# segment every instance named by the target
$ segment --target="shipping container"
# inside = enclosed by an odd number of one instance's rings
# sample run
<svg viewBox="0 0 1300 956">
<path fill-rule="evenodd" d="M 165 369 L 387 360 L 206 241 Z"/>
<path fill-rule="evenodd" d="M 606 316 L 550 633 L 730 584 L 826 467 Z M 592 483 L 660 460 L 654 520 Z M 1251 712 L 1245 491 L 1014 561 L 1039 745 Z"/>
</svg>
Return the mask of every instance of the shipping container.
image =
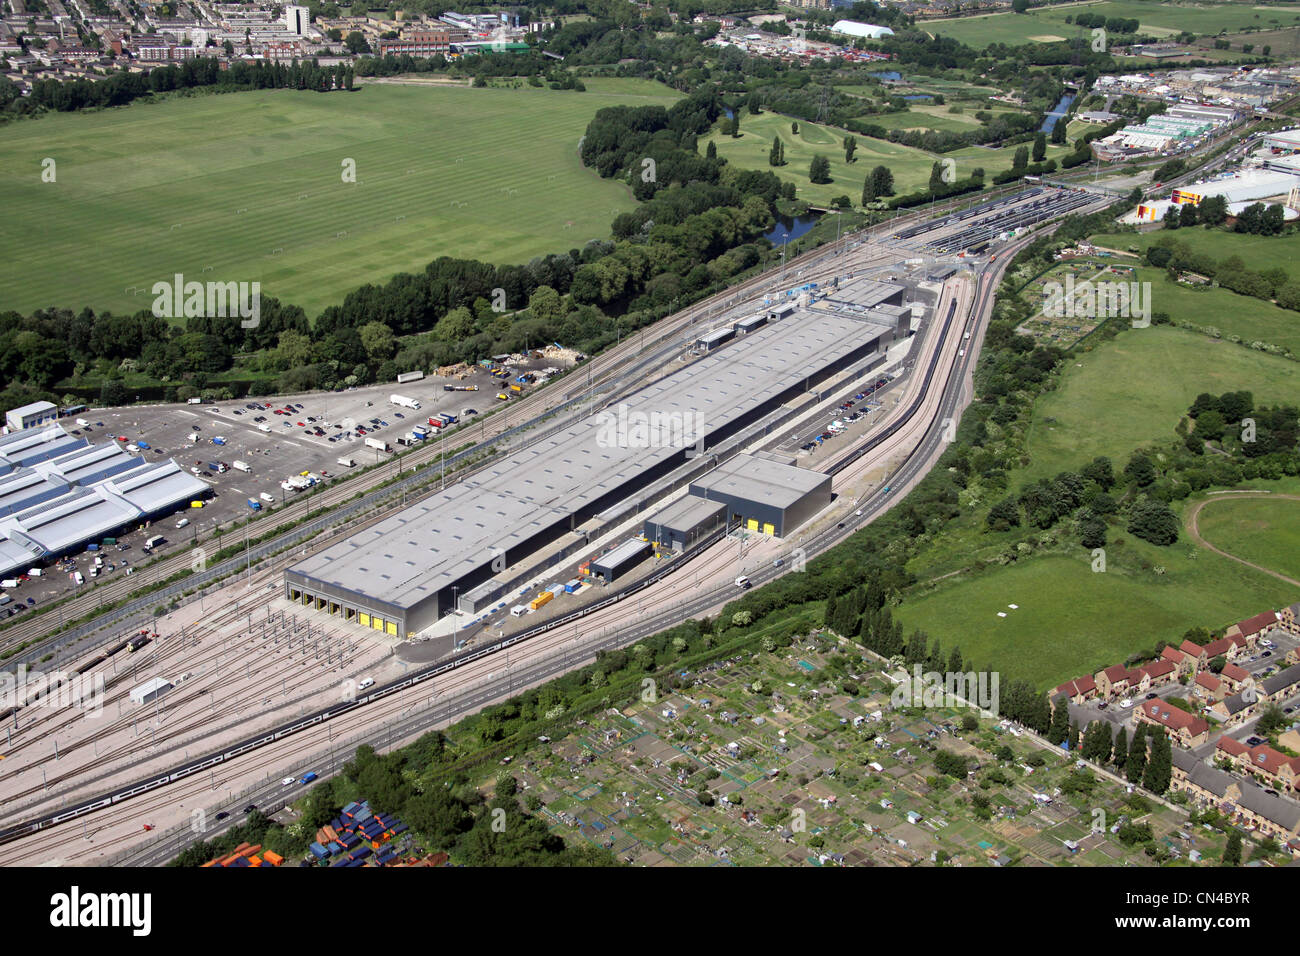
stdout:
<svg viewBox="0 0 1300 956">
<path fill-rule="evenodd" d="M 536 610 L 548 603 L 554 596 L 552 592 L 548 591 L 543 591 L 536 596 L 530 603 L 530 608 Z"/>
<path fill-rule="evenodd" d="M 87 545 L 87 551 L 92 552 L 96 552 L 100 550 L 100 545 L 96 543 L 92 543 Z"/>
</svg>

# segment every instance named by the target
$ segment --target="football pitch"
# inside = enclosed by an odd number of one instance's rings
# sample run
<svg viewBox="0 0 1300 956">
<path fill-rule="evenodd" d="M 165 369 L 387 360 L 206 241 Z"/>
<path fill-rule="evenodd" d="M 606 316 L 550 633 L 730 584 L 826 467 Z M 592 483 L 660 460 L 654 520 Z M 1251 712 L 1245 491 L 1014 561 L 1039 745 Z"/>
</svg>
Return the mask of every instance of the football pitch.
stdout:
<svg viewBox="0 0 1300 956">
<path fill-rule="evenodd" d="M 302 306 L 311 318 L 361 285 L 419 269 L 441 255 L 515 264 L 608 236 L 612 217 L 635 206 L 628 189 L 580 166 L 578 142 L 595 111 L 609 105 L 669 104 L 676 95 L 663 86 L 658 93 L 608 80 L 591 92 L 372 84 L 349 94 L 281 90 L 197 96 L 85 114 L 53 114 L 0 129 L 0 201 L 9 227 L 0 232 L 0 255 L 9 266 L 0 277 L 0 310 L 28 311 L 51 306 L 132 312 L 152 305 L 152 285 L 181 272 L 187 281 L 260 281 L 262 294 Z"/>
</svg>

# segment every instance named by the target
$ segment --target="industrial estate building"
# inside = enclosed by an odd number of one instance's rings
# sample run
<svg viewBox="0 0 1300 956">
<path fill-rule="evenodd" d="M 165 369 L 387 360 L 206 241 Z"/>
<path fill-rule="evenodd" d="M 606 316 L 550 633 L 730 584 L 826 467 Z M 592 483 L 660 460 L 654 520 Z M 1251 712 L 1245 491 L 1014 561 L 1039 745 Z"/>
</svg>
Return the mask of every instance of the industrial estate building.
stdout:
<svg viewBox="0 0 1300 956">
<path fill-rule="evenodd" d="M 19 431 L 51 423 L 58 419 L 58 409 L 54 404 L 47 401 L 40 401 L 11 410 L 6 413 L 6 423 L 10 431 Z"/>
<path fill-rule="evenodd" d="M 169 514 L 182 504 L 210 494 L 211 488 L 170 459 L 150 464 L 115 445 L 94 446 L 82 438 L 74 438 L 57 425 L 0 436 L 0 577 L 76 551 L 99 539 Z"/>
<path fill-rule="evenodd" d="M 761 322 L 742 320 L 748 332 L 629 396 L 617 409 L 605 409 L 509 455 L 491 467 L 297 563 L 285 572 L 286 595 L 293 601 L 395 636 L 412 637 L 457 605 L 476 612 L 499 597 L 498 575 L 591 520 L 611 521 L 613 513 L 683 467 L 699 467 L 699 456 L 791 404 L 805 403 L 819 384 L 842 371 L 877 367 L 894 338 L 907 334 L 912 310 L 903 307 L 904 286 L 863 279 L 817 297 L 805 294 L 775 307 L 760 307 Z M 699 485 L 738 516 L 778 535 L 805 518 L 830 480 L 822 475 L 797 497 L 771 495 L 753 473 L 751 485 L 729 491 L 719 482 Z M 662 442 L 665 430 L 676 438 Z"/>
</svg>

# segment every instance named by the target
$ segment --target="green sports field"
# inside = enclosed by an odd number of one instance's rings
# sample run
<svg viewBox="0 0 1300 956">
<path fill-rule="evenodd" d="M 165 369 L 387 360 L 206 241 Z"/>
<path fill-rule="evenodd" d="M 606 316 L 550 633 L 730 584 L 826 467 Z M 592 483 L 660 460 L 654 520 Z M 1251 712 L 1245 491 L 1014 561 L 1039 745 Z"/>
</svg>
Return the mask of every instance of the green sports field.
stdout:
<svg viewBox="0 0 1300 956">
<path fill-rule="evenodd" d="M 268 91 L 193 97 L 86 114 L 55 114 L 0 129 L 0 205 L 11 228 L 0 231 L 0 309 L 30 310 L 48 306 L 134 311 L 151 305 L 151 285 L 181 272 L 187 279 L 262 282 L 262 293 L 304 306 L 311 317 L 358 286 L 422 267 L 441 254 L 511 264 L 608 236 L 611 218 L 635 205 L 625 186 L 601 179 L 580 165 L 576 146 L 594 112 L 606 105 L 670 103 L 673 93 L 644 84 L 623 89 L 611 78 L 587 93 L 373 84 L 350 94 Z M 56 160 L 57 182 L 41 182 L 42 160 Z M 344 160 L 356 161 L 356 183 L 343 182 Z"/>
<path fill-rule="evenodd" d="M 1235 32 L 1247 28 L 1266 30 L 1300 25 L 1300 4 L 1286 3 L 1264 6 L 1240 2 L 1210 3 L 1175 3 L 1156 0 L 1118 0 L 1114 2 L 1066 4 L 1032 10 L 1023 15 L 1010 12 L 923 22 L 917 26 L 933 34 L 954 38 L 979 50 L 992 43 L 1017 44 L 1054 41 L 1084 36 L 1091 37 L 1091 31 L 1064 20 L 1081 12 L 1139 20 L 1141 33 L 1149 35 L 1174 35 L 1184 30 L 1199 34 L 1217 34 L 1221 31 Z"/>
<path fill-rule="evenodd" d="M 845 194 L 856 204 L 860 199 L 865 178 L 876 165 L 886 165 L 892 170 L 897 193 L 906 193 L 926 186 L 936 156 L 921 150 L 858 135 L 854 164 L 845 163 L 842 142 L 848 131 L 834 127 L 799 121 L 799 134 L 791 134 L 791 119 L 768 111 L 754 117 L 744 109 L 741 114 L 741 136 L 737 138 L 713 132 L 707 139 L 716 142 L 719 156 L 742 168 L 773 172 L 781 178 L 796 183 L 798 198 L 816 205 L 828 205 L 833 198 Z M 815 154 L 823 154 L 830 162 L 832 183 L 814 186 L 809 179 L 810 162 Z M 786 165 L 778 168 L 768 166 L 768 159 L 773 140 L 778 134 L 784 143 Z M 706 142 L 700 142 L 699 149 L 703 152 Z"/>
<path fill-rule="evenodd" d="M 1234 499 L 1225 496 L 1206 505 L 1199 518 L 1199 531 L 1207 541 L 1233 555 L 1271 569 L 1300 581 L 1300 501 L 1284 499 Z"/>
</svg>

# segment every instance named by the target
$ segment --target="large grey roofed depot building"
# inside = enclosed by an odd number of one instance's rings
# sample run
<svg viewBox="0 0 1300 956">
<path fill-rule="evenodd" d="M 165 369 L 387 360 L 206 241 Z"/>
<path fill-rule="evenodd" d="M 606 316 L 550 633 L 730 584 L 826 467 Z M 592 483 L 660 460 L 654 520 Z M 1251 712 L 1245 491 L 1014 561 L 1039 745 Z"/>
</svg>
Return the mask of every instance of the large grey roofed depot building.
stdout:
<svg viewBox="0 0 1300 956">
<path fill-rule="evenodd" d="M 803 469 L 760 455 L 742 455 L 735 456 L 690 485 L 690 494 L 708 501 L 722 502 L 728 507 L 728 523 L 739 522 L 747 529 L 781 537 L 802 524 L 831 502 L 831 477 L 826 474 Z"/>
<path fill-rule="evenodd" d="M 609 408 L 515 452 L 489 468 L 297 563 L 285 572 L 285 585 L 288 598 L 399 637 L 413 636 L 452 609 L 456 597 L 681 465 L 695 443 L 671 443 L 664 447 L 627 447 L 627 443 L 607 440 L 615 421 L 685 421 L 689 427 L 699 421 L 707 449 L 835 373 L 887 348 L 895 334 L 894 324 L 883 316 L 819 308 L 817 303 L 754 331 L 629 396 L 621 407 Z M 902 299 L 904 287 L 871 283 L 872 300 Z"/>
</svg>

